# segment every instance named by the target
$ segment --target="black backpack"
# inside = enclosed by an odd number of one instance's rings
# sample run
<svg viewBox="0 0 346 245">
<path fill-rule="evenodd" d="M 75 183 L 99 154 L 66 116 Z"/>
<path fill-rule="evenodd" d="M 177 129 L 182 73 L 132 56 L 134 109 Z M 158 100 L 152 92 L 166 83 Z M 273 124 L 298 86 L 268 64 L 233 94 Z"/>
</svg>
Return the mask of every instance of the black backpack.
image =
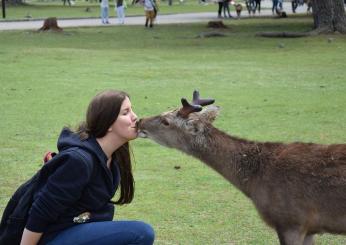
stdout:
<svg viewBox="0 0 346 245">
<path fill-rule="evenodd" d="M 0 245 L 20 245 L 21 239 L 29 214 L 29 212 L 33 202 L 34 195 L 46 182 L 49 176 L 59 167 L 66 156 L 65 152 L 76 151 L 81 154 L 83 158 L 88 164 L 88 165 L 92 164 L 92 158 L 91 154 L 80 148 L 74 147 L 67 150 L 61 152 L 45 163 L 41 169 L 30 179 L 21 185 L 15 192 L 7 204 L 5 209 L 3 213 L 0 225 Z"/>
</svg>

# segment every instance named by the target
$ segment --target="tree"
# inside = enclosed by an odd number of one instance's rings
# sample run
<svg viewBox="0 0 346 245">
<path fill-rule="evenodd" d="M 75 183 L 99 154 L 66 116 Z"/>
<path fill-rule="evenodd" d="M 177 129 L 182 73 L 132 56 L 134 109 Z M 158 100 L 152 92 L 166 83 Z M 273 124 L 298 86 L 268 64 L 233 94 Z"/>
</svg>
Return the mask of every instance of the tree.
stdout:
<svg viewBox="0 0 346 245">
<path fill-rule="evenodd" d="M 257 36 L 270 37 L 302 37 L 312 35 L 321 34 L 325 34 L 338 32 L 339 33 L 346 34 L 346 17 L 344 4 L 344 0 L 306 0 L 308 1 L 312 1 L 312 5 L 314 24 L 314 30 L 307 32 L 300 33 L 292 32 L 260 32 L 256 34 Z"/>
<path fill-rule="evenodd" d="M 344 4 L 344 0 L 312 0 L 312 3 L 315 33 L 319 34 L 320 33 L 329 33 L 338 32 L 346 34 L 346 18 Z"/>
</svg>

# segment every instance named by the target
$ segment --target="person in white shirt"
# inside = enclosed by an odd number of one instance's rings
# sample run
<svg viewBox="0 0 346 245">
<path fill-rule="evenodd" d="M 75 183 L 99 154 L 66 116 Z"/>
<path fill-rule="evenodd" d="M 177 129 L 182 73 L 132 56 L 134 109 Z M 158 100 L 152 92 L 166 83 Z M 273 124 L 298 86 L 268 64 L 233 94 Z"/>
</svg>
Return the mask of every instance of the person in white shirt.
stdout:
<svg viewBox="0 0 346 245">
<path fill-rule="evenodd" d="M 109 24 L 109 19 L 108 21 L 109 15 L 109 1 L 107 0 L 101 0 L 100 6 L 101 10 L 101 18 L 102 24 Z"/>
<path fill-rule="evenodd" d="M 148 21 L 149 23 L 149 27 L 151 28 L 153 27 L 153 23 L 156 16 L 157 11 L 156 2 L 155 4 L 154 0 L 144 0 L 144 7 L 146 18 L 145 27 L 148 27 Z"/>
</svg>

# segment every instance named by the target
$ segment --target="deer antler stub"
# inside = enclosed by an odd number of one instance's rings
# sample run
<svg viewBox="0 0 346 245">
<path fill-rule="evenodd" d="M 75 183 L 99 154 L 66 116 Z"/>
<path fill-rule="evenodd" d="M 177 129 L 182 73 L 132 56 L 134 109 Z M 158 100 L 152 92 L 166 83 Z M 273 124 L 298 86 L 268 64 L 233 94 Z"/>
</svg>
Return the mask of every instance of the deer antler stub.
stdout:
<svg viewBox="0 0 346 245">
<path fill-rule="evenodd" d="M 192 104 L 197 105 L 205 106 L 208 105 L 212 104 L 216 101 L 213 99 L 200 99 L 200 96 L 198 91 L 196 89 L 193 93 L 193 99 Z"/>
<path fill-rule="evenodd" d="M 200 99 L 200 96 L 198 91 L 196 89 L 193 93 L 193 97 L 192 104 L 191 104 L 184 98 L 181 99 L 181 102 L 183 106 L 178 112 L 178 115 L 184 118 L 187 118 L 190 113 L 197 112 L 201 111 L 203 106 L 209 105 L 214 103 L 215 100 L 213 99 Z"/>
</svg>

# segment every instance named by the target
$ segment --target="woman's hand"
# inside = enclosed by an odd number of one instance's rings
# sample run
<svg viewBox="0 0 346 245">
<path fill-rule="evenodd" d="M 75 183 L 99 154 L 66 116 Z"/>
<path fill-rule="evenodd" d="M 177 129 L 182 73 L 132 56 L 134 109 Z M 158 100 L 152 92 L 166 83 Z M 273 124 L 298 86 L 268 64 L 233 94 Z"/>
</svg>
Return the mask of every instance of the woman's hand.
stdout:
<svg viewBox="0 0 346 245">
<path fill-rule="evenodd" d="M 23 233 L 20 245 L 37 245 L 43 233 L 31 232 L 33 231 L 28 230 L 25 228 Z"/>
</svg>

